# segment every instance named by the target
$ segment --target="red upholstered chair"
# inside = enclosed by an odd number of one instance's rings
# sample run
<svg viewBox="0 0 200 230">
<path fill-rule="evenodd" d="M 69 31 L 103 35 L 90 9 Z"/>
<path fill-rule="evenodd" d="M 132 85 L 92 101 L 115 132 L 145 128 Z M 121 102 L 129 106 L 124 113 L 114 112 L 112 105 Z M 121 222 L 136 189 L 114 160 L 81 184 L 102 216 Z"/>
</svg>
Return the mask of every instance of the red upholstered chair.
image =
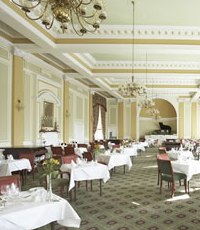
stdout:
<svg viewBox="0 0 200 230">
<path fill-rule="evenodd" d="M 83 155 L 83 159 L 87 159 L 87 161 L 92 161 L 93 160 L 93 156 L 91 152 L 84 152 Z"/>
<path fill-rule="evenodd" d="M 12 175 L 10 176 L 4 176 L 0 177 L 0 192 L 1 194 L 1 189 L 3 186 L 10 185 L 13 183 L 20 189 L 18 190 L 21 190 L 21 186 L 20 177 L 19 175 Z"/>
<path fill-rule="evenodd" d="M 62 164 L 71 164 L 72 159 L 75 163 L 77 158 L 77 155 L 74 154 L 72 155 L 66 155 L 61 157 L 62 161 Z"/>
<path fill-rule="evenodd" d="M 37 169 L 37 165 L 35 161 L 35 154 L 32 152 L 21 152 L 23 153 L 19 153 L 19 159 L 24 159 L 22 158 L 27 159 L 30 161 L 30 162 L 32 169 L 31 171 L 33 178 L 34 181 L 35 172 Z M 26 182 L 27 170 L 23 170 L 23 177 L 25 184 Z"/>
<path fill-rule="evenodd" d="M 78 149 L 80 147 L 84 148 L 87 148 L 89 146 L 87 144 L 83 144 L 79 143 L 78 145 Z"/>
<path fill-rule="evenodd" d="M 158 152 L 159 150 L 159 154 L 165 154 L 167 150 L 166 147 L 162 146 L 160 148 L 159 146 Z"/>
<path fill-rule="evenodd" d="M 76 153 L 74 151 L 74 147 L 70 146 L 66 146 L 64 149 L 64 155 L 73 155 Z"/>
</svg>

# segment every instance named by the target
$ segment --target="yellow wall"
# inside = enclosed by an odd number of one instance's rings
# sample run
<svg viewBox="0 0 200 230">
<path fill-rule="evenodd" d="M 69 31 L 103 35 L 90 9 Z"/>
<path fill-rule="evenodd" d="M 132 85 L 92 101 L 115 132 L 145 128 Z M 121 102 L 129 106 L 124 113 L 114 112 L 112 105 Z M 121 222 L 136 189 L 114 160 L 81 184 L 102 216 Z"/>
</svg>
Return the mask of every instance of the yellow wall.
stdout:
<svg viewBox="0 0 200 230">
<path fill-rule="evenodd" d="M 184 138 L 184 102 L 179 102 L 179 138 Z"/>
<path fill-rule="evenodd" d="M 192 122 L 191 127 L 191 132 L 192 130 L 191 137 L 193 138 L 197 138 L 197 103 L 195 102 L 192 103 L 191 119 L 191 124 Z"/>
<path fill-rule="evenodd" d="M 13 80 L 12 101 L 13 99 L 12 106 L 12 145 L 17 146 L 23 145 L 24 135 L 24 107 L 20 108 L 20 104 L 23 105 L 24 103 L 24 83 L 23 64 L 23 60 L 21 57 L 17 56 L 13 56 Z"/>
<path fill-rule="evenodd" d="M 92 142 L 93 140 L 93 97 L 91 93 L 89 96 L 89 141 Z"/>
<path fill-rule="evenodd" d="M 63 141 L 66 143 L 70 142 L 69 141 L 69 118 L 70 114 L 69 109 L 69 82 L 65 81 L 64 82 L 64 90 L 63 94 L 64 92 L 63 99 Z"/>
<path fill-rule="evenodd" d="M 124 104 L 123 102 L 119 102 L 118 105 L 118 137 L 119 139 L 123 139 L 124 137 L 124 112 L 123 114 L 124 108 Z"/>
<path fill-rule="evenodd" d="M 136 102 L 132 102 L 131 105 L 131 139 L 136 139 L 137 137 L 137 124 L 136 126 L 137 122 L 137 116 L 136 118 L 137 112 L 137 107 Z"/>
<path fill-rule="evenodd" d="M 163 118 L 173 118 L 177 116 L 176 113 L 176 112 L 173 106 L 172 105 L 172 104 L 165 100 L 161 99 L 154 99 L 153 101 L 155 102 L 155 106 L 160 112 L 160 116 Z M 147 113 L 147 109 L 142 108 L 140 113 L 140 117 L 152 117 Z"/>
</svg>

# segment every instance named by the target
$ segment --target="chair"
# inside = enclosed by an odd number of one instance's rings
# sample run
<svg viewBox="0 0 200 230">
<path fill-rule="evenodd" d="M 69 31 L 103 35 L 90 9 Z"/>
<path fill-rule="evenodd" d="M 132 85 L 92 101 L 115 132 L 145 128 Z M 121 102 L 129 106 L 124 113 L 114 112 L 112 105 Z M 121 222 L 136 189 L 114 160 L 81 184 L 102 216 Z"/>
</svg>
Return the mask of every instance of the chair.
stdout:
<svg viewBox="0 0 200 230">
<path fill-rule="evenodd" d="M 163 153 L 159 155 L 157 155 L 157 159 L 166 160 L 170 160 L 168 154 L 167 153 Z M 158 176 L 157 185 L 159 185 L 160 180 L 160 176 L 159 167 L 158 170 Z"/>
<path fill-rule="evenodd" d="M 70 155 L 62 156 L 61 158 L 62 164 L 71 164 L 72 159 L 75 163 L 77 158 L 77 157 L 74 153 L 74 155 Z M 70 171 L 60 171 L 61 176 L 63 179 L 63 175 L 66 174 L 67 174 L 70 180 Z"/>
<path fill-rule="evenodd" d="M 179 181 L 183 179 L 184 180 L 185 192 L 186 193 L 188 192 L 189 194 L 189 181 L 188 184 L 188 189 L 187 186 L 187 177 L 185 174 L 173 172 L 173 167 L 172 169 L 171 161 L 168 159 L 164 159 L 159 157 L 159 155 L 158 154 L 157 159 L 158 169 L 160 181 L 160 195 L 162 192 L 162 182 L 165 181 L 167 181 L 169 185 L 170 183 L 171 189 L 171 197 L 173 197 L 175 193 L 175 181 Z"/>
<path fill-rule="evenodd" d="M 35 160 L 35 154 L 32 152 L 22 152 L 24 153 L 19 153 L 19 159 L 28 159 L 30 162 L 32 168 L 31 172 L 33 177 L 33 181 L 35 177 L 35 172 L 37 169 L 37 164 Z M 26 183 L 27 171 L 26 169 L 22 171 L 22 176 L 24 184 Z"/>
<path fill-rule="evenodd" d="M 13 183 L 18 187 L 21 192 L 21 187 L 20 176 L 18 175 L 12 175 L 10 176 L 4 176 L 0 177 L 0 192 L 1 194 L 1 190 L 2 186 L 11 185 Z"/>
<path fill-rule="evenodd" d="M 91 152 L 84 152 L 83 155 L 83 159 L 87 159 L 87 161 L 92 161 L 93 160 L 93 156 Z"/>
<path fill-rule="evenodd" d="M 159 146 L 158 152 L 159 150 L 159 154 L 165 154 L 167 150 L 166 151 L 166 147 L 162 146 L 160 148 Z"/>
<path fill-rule="evenodd" d="M 62 164 L 71 164 L 72 159 L 74 161 L 76 161 L 77 157 L 78 156 L 74 154 L 72 155 L 66 155 L 61 157 L 62 160 Z"/>
<path fill-rule="evenodd" d="M 64 147 L 64 155 L 74 155 L 75 154 L 74 149 L 74 147 L 72 146 L 66 146 L 68 147 Z"/>
<path fill-rule="evenodd" d="M 87 148 L 89 146 L 87 144 L 83 144 L 79 143 L 78 145 L 78 149 L 80 147 L 84 148 Z"/>
</svg>

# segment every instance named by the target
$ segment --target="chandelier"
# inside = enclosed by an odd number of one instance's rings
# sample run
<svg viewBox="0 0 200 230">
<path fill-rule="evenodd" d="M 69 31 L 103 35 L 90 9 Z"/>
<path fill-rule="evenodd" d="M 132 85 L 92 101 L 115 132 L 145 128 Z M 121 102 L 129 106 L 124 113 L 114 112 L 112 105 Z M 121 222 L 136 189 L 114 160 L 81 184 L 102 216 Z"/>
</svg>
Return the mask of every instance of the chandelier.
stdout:
<svg viewBox="0 0 200 230">
<path fill-rule="evenodd" d="M 152 99 L 145 97 L 145 99 L 139 102 L 138 105 L 138 106 L 142 108 L 149 109 L 153 108 L 155 105 L 155 103 Z"/>
<path fill-rule="evenodd" d="M 161 119 L 160 112 L 157 108 L 153 107 L 148 109 L 148 113 L 156 120 L 157 120 Z"/>
<path fill-rule="evenodd" d="M 132 44 L 132 82 L 126 83 L 119 86 L 118 91 L 123 97 L 135 97 L 142 96 L 146 95 L 147 91 L 145 86 L 143 85 L 138 84 L 135 82 L 134 81 L 134 13 L 134 1 L 132 1 L 133 9 L 133 23 L 132 36 L 133 34 L 132 42 L 133 46 Z"/>
<path fill-rule="evenodd" d="M 32 20 L 40 20 L 47 30 L 51 29 L 54 23 L 59 25 L 63 33 L 68 29 L 70 23 L 75 32 L 80 36 L 84 35 L 88 32 L 94 32 L 99 28 L 102 21 L 106 19 L 107 16 L 104 8 L 102 0 L 11 0 L 14 4 L 20 7 L 25 13 L 28 18 Z"/>
<path fill-rule="evenodd" d="M 118 91 L 122 96 L 127 97 L 133 97 L 142 96 L 146 94 L 146 87 L 142 85 L 135 83 L 133 79 L 131 83 L 129 83 L 123 84 L 119 86 Z"/>
</svg>

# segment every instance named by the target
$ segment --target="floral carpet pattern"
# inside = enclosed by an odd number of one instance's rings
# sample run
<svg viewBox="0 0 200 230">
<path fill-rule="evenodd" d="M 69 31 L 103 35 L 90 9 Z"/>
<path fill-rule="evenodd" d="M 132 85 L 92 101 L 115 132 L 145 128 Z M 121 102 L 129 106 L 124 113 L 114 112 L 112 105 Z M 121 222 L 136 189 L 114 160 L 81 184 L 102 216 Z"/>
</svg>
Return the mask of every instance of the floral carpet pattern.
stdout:
<svg viewBox="0 0 200 230">
<path fill-rule="evenodd" d="M 172 200 L 170 196 L 170 191 L 166 183 L 163 184 L 163 190 L 161 195 L 159 192 L 159 187 L 157 184 L 157 165 L 156 160 L 157 148 L 148 148 L 147 150 L 133 160 L 133 167 L 129 172 L 127 168 L 125 175 L 122 167 L 117 167 L 110 180 L 105 184 L 103 184 L 103 193 L 101 197 L 99 194 L 99 181 L 93 181 L 93 191 L 86 191 L 85 183 L 83 181 L 77 191 L 77 201 L 72 201 L 68 200 L 81 218 L 81 225 L 80 230 L 166 230 L 170 229 L 177 230 L 200 230 L 200 216 L 199 212 L 200 208 L 200 175 L 193 176 L 190 182 L 190 195 L 184 193 L 184 186 L 180 187 L 178 183 L 176 185 L 176 191 L 175 196 Z M 74 228 L 65 228 L 56 224 L 55 229 L 58 230 L 63 230 L 65 229 L 74 230 Z M 33 182 L 30 175 L 30 183 L 26 186 L 37 186 L 37 180 Z M 46 230 L 50 229 L 50 225 L 40 228 L 40 230 Z M 53 191 L 56 193 L 59 191 Z"/>
</svg>

